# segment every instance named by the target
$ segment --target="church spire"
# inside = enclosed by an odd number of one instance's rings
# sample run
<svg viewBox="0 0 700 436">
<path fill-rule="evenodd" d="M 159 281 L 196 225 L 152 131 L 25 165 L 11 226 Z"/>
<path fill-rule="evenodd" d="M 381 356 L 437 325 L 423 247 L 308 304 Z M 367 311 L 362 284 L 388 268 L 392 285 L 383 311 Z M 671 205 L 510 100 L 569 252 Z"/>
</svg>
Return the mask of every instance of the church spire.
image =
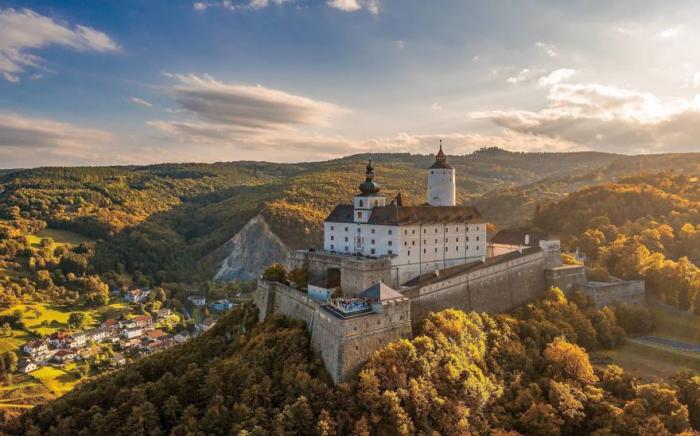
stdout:
<svg viewBox="0 0 700 436">
<path fill-rule="evenodd" d="M 364 194 L 375 194 L 379 192 L 380 188 L 378 184 L 374 181 L 374 175 L 372 161 L 371 156 L 366 167 L 366 179 L 359 187 L 360 191 Z"/>
<path fill-rule="evenodd" d="M 441 168 L 444 169 L 449 169 L 453 168 L 446 162 L 446 155 L 443 151 L 442 144 L 442 139 L 440 139 L 439 146 L 439 150 L 436 155 L 434 164 L 429 168 L 433 169 L 437 169 Z"/>
</svg>

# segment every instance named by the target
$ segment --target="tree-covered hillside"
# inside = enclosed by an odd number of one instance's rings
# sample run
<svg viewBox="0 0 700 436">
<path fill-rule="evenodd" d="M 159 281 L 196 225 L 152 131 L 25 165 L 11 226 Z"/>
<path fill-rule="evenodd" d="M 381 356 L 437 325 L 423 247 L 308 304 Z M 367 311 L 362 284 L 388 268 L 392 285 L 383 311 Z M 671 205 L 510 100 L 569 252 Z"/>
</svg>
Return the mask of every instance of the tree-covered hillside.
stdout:
<svg viewBox="0 0 700 436">
<path fill-rule="evenodd" d="M 16 171 L 0 177 L 0 212 L 4 217 L 43 221 L 50 228 L 71 230 L 96 240 L 94 256 L 89 260 L 93 273 L 121 271 L 146 277 L 154 284 L 165 282 L 197 282 L 210 279 L 223 256 L 220 248 L 254 216 L 262 214 L 274 233 L 292 249 L 320 244 L 322 220 L 335 204 L 349 201 L 363 178 L 367 155 L 357 155 L 325 162 L 290 164 L 275 164 L 260 162 L 243 162 L 208 164 L 168 164 L 140 167 L 68 168 L 44 168 Z M 498 149 L 484 149 L 469 155 L 448 157 L 457 172 L 458 203 L 476 203 L 485 217 L 498 226 L 521 225 L 530 218 L 536 203 L 560 198 L 564 193 L 622 176 L 637 173 L 640 168 L 652 167 L 658 169 L 673 167 L 686 171 L 696 170 L 700 157 L 694 154 L 633 157 L 591 152 L 573 153 L 513 153 Z M 399 154 L 378 154 L 374 155 L 376 179 L 389 197 L 402 190 L 410 203 L 424 203 L 426 172 L 434 156 Z"/>
<path fill-rule="evenodd" d="M 188 344 L 148 357 L 128 367 L 77 387 L 65 396 L 5 424 L 3 430 L 9 434 L 50 435 L 105 434 L 123 435 L 286 434 L 332 435 L 337 434 L 513 434 L 554 435 L 593 434 L 669 434 L 700 428 L 700 378 L 683 373 L 664 384 L 641 384 L 615 365 L 594 369 L 585 350 L 614 347 L 625 337 L 612 309 L 596 310 L 582 300 L 568 301 L 560 291 L 552 290 L 545 298 L 509 315 L 493 316 L 449 310 L 432 314 L 424 321 L 416 337 L 387 345 L 371 358 L 354 383 L 333 387 L 318 358 L 311 353 L 304 326 L 278 317 L 257 325 L 255 308 L 247 304 L 220 321 L 213 330 Z M 638 311 L 630 319 L 642 320 L 648 316 L 643 309 L 619 308 Z"/>
</svg>

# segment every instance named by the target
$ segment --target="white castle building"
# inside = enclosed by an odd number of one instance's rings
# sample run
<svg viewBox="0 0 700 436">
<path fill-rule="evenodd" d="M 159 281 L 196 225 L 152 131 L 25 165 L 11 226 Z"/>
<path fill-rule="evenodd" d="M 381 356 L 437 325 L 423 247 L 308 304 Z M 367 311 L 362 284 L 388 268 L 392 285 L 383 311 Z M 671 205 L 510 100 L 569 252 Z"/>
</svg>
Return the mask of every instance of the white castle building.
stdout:
<svg viewBox="0 0 700 436">
<path fill-rule="evenodd" d="M 427 204 L 415 206 L 403 205 L 401 193 L 388 203 L 375 179 L 371 158 L 367 166 L 366 179 L 359 187 L 360 192 L 354 196 L 353 203 L 337 205 L 324 222 L 324 251 L 334 254 L 349 255 L 366 258 L 391 258 L 391 264 L 397 275 L 398 284 L 424 273 L 485 259 L 487 246 L 487 233 L 486 222 L 475 207 L 467 206 L 456 206 L 456 195 L 455 169 L 448 164 L 441 144 L 434 163 L 427 171 Z"/>
</svg>

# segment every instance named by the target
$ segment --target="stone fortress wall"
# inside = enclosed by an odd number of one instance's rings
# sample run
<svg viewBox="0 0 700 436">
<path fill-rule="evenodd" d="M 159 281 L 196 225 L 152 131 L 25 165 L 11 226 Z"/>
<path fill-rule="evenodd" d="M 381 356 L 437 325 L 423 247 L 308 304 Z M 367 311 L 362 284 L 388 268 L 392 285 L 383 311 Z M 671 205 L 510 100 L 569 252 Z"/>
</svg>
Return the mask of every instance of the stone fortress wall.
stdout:
<svg viewBox="0 0 700 436">
<path fill-rule="evenodd" d="M 584 265 L 562 265 L 559 241 L 541 241 L 540 246 L 509 254 L 504 258 L 487 260 L 481 265 L 465 265 L 462 272 L 459 266 L 452 273 L 410 286 L 399 287 L 390 280 L 391 264 L 389 259 L 367 261 L 321 252 L 299 252 L 290 254 L 289 267 L 309 267 L 309 277 L 320 274 L 328 268 L 341 268 L 341 285 L 358 291 L 390 276 L 386 283 L 400 291 L 406 297 L 374 304 L 371 312 L 345 318 L 340 317 L 325 308 L 328 304 L 313 299 L 302 292 L 280 283 L 259 280 L 254 302 L 260 310 L 260 322 L 273 313 L 305 321 L 311 337 L 312 348 L 320 354 L 335 383 L 346 381 L 353 377 L 374 351 L 395 340 L 411 337 L 411 326 L 417 324 L 431 312 L 451 308 L 469 311 L 496 313 L 512 310 L 541 296 L 549 287 L 556 286 L 568 294 L 577 290 L 585 291 L 599 307 L 617 302 L 644 303 L 644 281 L 587 282 Z"/>
<path fill-rule="evenodd" d="M 410 304 L 408 299 L 402 298 L 373 304 L 371 313 L 364 313 L 348 317 L 340 317 L 335 313 L 326 309 L 326 304 L 312 299 L 302 292 L 281 283 L 259 280 L 254 301 L 259 310 L 259 321 L 263 321 L 272 314 L 278 314 L 306 322 L 312 349 L 320 354 L 328 371 L 335 383 L 341 383 L 356 375 L 360 368 L 369 358 L 373 352 L 391 342 L 404 338 L 410 338 L 412 334 L 411 327 Z"/>
</svg>

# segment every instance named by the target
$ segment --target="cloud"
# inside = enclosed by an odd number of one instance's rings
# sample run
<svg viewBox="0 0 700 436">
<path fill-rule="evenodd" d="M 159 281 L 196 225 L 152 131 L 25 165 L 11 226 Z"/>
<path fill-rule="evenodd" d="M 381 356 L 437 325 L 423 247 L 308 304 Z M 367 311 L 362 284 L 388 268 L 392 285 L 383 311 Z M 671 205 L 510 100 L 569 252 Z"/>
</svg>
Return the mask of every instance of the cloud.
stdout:
<svg viewBox="0 0 700 436">
<path fill-rule="evenodd" d="M 131 96 L 130 101 L 135 104 L 144 106 L 149 107 L 153 107 L 153 104 L 147 101 L 137 97 L 132 97 Z"/>
<path fill-rule="evenodd" d="M 506 80 L 507 83 L 512 84 L 517 84 L 522 82 L 528 79 L 530 75 L 531 71 L 530 69 L 526 68 L 524 68 L 515 76 L 508 77 Z"/>
<path fill-rule="evenodd" d="M 375 15 L 379 13 L 379 4 L 378 0 L 327 0 L 326 4 L 330 7 L 344 12 L 355 12 L 364 9 Z"/>
<path fill-rule="evenodd" d="M 677 37 L 681 32 L 683 30 L 683 26 L 679 25 L 677 25 L 670 28 L 668 28 L 662 31 L 658 34 L 659 37 L 663 39 L 668 39 Z"/>
<path fill-rule="evenodd" d="M 442 110 L 442 106 L 437 102 L 433 102 L 432 106 L 431 104 L 431 109 L 434 111 L 440 111 Z"/>
<path fill-rule="evenodd" d="M 700 87 L 700 72 L 696 72 L 687 80 L 686 81 L 683 86 L 685 88 L 696 88 Z"/>
<path fill-rule="evenodd" d="M 488 120 L 507 131 L 570 142 L 581 147 L 594 148 L 631 153 L 637 153 L 697 149 L 700 132 L 700 96 L 693 100 L 663 100 L 652 94 L 608 85 L 556 83 L 549 89 L 547 107 L 538 111 L 510 110 L 474 112 L 469 114 L 470 118 Z"/>
<path fill-rule="evenodd" d="M 398 49 L 404 49 L 405 45 L 405 42 L 402 40 L 399 40 L 395 41 L 395 44 Z"/>
<path fill-rule="evenodd" d="M 559 53 L 558 54 L 557 48 L 555 45 L 542 42 L 536 42 L 535 45 L 537 47 L 544 51 L 548 56 L 553 57 L 557 57 Z"/>
<path fill-rule="evenodd" d="M 538 86 L 543 87 L 549 87 L 567 80 L 571 77 L 576 74 L 576 70 L 566 68 L 562 68 L 553 71 L 546 75 L 539 78 L 538 82 Z"/>
<path fill-rule="evenodd" d="M 95 147 L 105 143 L 112 139 L 111 133 L 100 130 L 80 127 L 67 123 L 15 114 L 0 114 L 0 151 L 4 154 L 10 153 L 36 156 L 37 152 L 46 153 L 56 156 L 69 156 L 75 158 L 82 158 L 95 153 Z"/>
<path fill-rule="evenodd" d="M 219 1 L 204 2 L 200 1 L 193 3 L 193 9 L 198 12 L 203 12 L 210 8 L 219 8 L 232 11 L 253 10 L 258 10 L 266 8 L 271 4 L 278 6 L 288 3 L 291 3 L 295 0 L 249 0 L 242 2 L 235 3 L 231 0 L 223 0 Z"/>
<path fill-rule="evenodd" d="M 208 75 L 198 76 L 193 74 L 185 75 L 165 73 L 167 76 L 176 80 L 177 84 L 169 89 L 182 109 L 208 122 L 267 129 L 296 125 L 327 125 L 330 119 L 344 110 L 331 103 L 314 100 L 307 97 L 291 94 L 283 91 L 267 88 L 260 85 L 252 86 L 220 82 Z"/>
<path fill-rule="evenodd" d="M 118 45 L 106 34 L 92 28 L 80 25 L 71 26 L 66 23 L 59 22 L 28 9 L 18 10 L 10 8 L 0 10 L 0 73 L 7 81 L 18 82 L 22 73 L 28 68 L 41 68 L 42 59 L 30 52 L 50 45 L 58 45 L 81 51 L 111 52 L 120 50 Z"/>
</svg>

